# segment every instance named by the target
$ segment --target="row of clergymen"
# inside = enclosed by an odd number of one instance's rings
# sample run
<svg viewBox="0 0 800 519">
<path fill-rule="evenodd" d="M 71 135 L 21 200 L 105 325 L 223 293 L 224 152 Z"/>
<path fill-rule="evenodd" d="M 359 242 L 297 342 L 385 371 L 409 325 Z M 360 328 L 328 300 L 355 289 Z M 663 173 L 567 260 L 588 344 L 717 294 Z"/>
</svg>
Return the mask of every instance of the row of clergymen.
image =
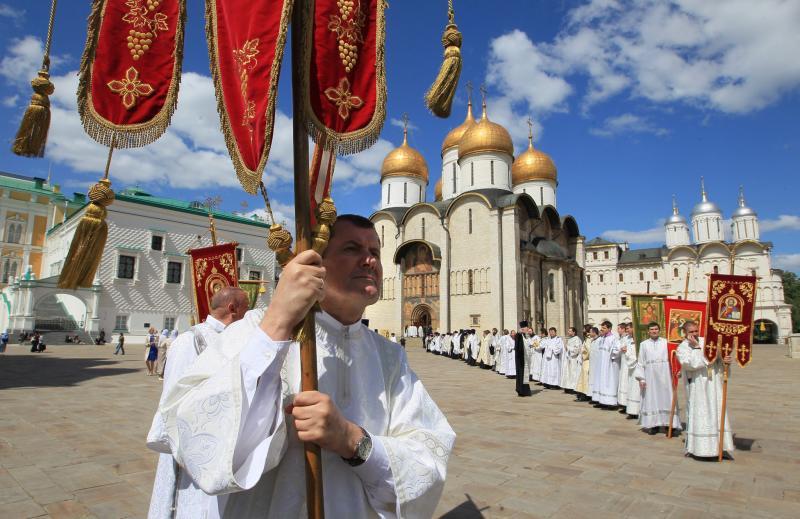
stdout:
<svg viewBox="0 0 800 519">
<path fill-rule="evenodd" d="M 630 323 L 620 323 L 614 335 L 612 322 L 604 321 L 599 328 L 586 325 L 583 340 L 574 327 L 569 328 L 566 340 L 558 335 L 556 328 L 542 329 L 538 335 L 523 321 L 519 330 L 483 330 L 481 339 L 473 329 L 431 334 L 425 337 L 424 346 L 430 353 L 461 359 L 468 363 L 517 380 L 517 391 L 520 396 L 530 395 L 524 386 L 524 381 L 533 381 L 549 389 L 563 388 L 565 392 L 577 394 L 577 401 L 585 401 L 605 409 L 619 409 L 653 435 L 669 426 L 673 395 L 673 389 L 667 342 L 657 322 L 648 325 L 648 338 L 640 343 L 637 351 Z M 722 364 L 732 362 L 729 356 L 710 364 L 705 358 L 697 323 L 687 322 L 684 326 L 685 339 L 677 349 L 687 401 L 686 453 L 698 457 L 717 457 L 722 394 Z M 724 450 L 730 458 L 734 448 L 729 413 L 725 413 Z M 680 405 L 676 405 L 672 423 L 674 432 L 681 430 Z"/>
</svg>

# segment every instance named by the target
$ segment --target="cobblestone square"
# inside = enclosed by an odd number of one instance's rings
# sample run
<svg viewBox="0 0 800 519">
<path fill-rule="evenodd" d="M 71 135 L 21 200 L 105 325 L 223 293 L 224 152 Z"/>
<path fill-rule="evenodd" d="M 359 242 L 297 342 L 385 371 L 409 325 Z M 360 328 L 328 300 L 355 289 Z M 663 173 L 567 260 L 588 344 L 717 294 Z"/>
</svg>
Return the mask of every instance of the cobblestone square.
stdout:
<svg viewBox="0 0 800 519">
<path fill-rule="evenodd" d="M 446 487 L 436 515 L 451 518 L 490 517 L 676 517 L 800 517 L 800 407 L 796 399 L 800 361 L 788 359 L 782 346 L 758 346 L 752 364 L 745 369 L 734 367 L 728 397 L 738 449 L 735 461 L 720 463 L 692 460 L 682 455 L 682 440 L 647 435 L 618 412 L 598 410 L 560 391 L 536 390 L 533 398 L 516 398 L 512 379 L 425 352 L 413 342 L 408 348 L 409 360 L 459 436 L 450 462 Z M 30 354 L 27 347 L 11 346 L 0 361 L 0 518 L 102 518 L 146 517 L 156 458 L 143 444 L 161 388 L 158 378 L 145 376 L 142 349 L 130 344 L 127 356 L 113 356 L 113 346 L 51 346 L 44 354 Z"/>
</svg>

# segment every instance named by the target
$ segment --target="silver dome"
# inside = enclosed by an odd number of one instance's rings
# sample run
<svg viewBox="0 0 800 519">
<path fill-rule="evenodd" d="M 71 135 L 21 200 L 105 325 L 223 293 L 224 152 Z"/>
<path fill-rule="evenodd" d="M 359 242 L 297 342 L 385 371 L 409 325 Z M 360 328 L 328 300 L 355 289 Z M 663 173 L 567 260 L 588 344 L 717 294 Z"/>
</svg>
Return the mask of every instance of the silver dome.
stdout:
<svg viewBox="0 0 800 519">
<path fill-rule="evenodd" d="M 743 187 L 740 185 L 740 189 L 738 201 L 738 206 L 733 215 L 734 218 L 751 216 L 756 217 L 757 215 L 755 211 L 746 205 L 744 197 Z"/>
<path fill-rule="evenodd" d="M 707 193 L 704 184 L 704 178 L 701 176 L 701 194 L 702 198 L 701 202 L 694 206 L 692 213 L 692 218 L 703 215 L 717 215 L 721 217 L 721 212 L 718 206 L 714 203 L 708 200 Z"/>
<path fill-rule="evenodd" d="M 687 224 L 687 220 L 680 214 L 679 214 L 676 197 L 674 194 L 672 198 L 673 204 L 673 214 L 667 219 L 666 223 L 667 225 L 674 224 Z"/>
</svg>

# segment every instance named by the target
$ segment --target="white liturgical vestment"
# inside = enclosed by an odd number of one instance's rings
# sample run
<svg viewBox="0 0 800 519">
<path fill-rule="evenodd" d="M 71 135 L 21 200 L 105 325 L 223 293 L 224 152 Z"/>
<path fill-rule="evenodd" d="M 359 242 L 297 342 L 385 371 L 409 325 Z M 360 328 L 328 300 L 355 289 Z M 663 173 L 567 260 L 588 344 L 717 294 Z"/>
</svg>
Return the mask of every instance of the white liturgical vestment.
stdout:
<svg viewBox="0 0 800 519">
<path fill-rule="evenodd" d="M 540 347 L 543 352 L 543 358 L 541 383 L 552 386 L 559 386 L 561 382 L 561 357 L 564 349 L 564 345 L 561 337 L 546 337 L 540 343 Z"/>
<path fill-rule="evenodd" d="M 679 345 L 677 353 L 681 366 L 688 401 L 686 413 L 687 420 L 685 451 L 699 457 L 712 457 L 718 455 L 720 418 L 721 414 L 723 369 L 720 357 L 710 366 L 704 355 L 702 338 L 700 338 L 700 348 L 693 349 L 686 340 Z M 725 418 L 725 427 L 723 449 L 730 454 L 734 452 L 733 434 L 730 424 L 730 412 L 728 407 Z"/>
<path fill-rule="evenodd" d="M 509 377 L 516 376 L 515 342 L 514 338 L 510 335 L 503 335 L 503 342 L 505 365 L 505 375 Z"/>
<path fill-rule="evenodd" d="M 264 311 L 253 310 L 218 336 L 170 391 L 159 408 L 166 424 L 166 433 L 159 443 L 165 452 L 170 452 L 204 492 L 218 496 L 218 511 L 208 517 L 243 518 L 293 518 L 306 516 L 303 447 L 285 410 L 300 390 L 299 344 L 287 341 L 273 341 L 258 327 Z M 343 325 L 324 312 L 316 316 L 317 364 L 320 391 L 330 396 L 345 418 L 369 431 L 374 447 L 364 464 L 352 468 L 333 452 L 322 450 L 325 516 L 334 518 L 431 517 L 444 487 L 447 461 L 456 435 L 409 366 L 403 349 L 367 329 L 360 323 Z"/>
<path fill-rule="evenodd" d="M 575 390 L 581 373 L 582 359 L 581 353 L 583 345 L 581 338 L 577 336 L 568 338 L 565 350 L 561 355 L 567 359 L 566 366 L 566 374 L 562 374 L 562 388 L 567 389 Z"/>
<path fill-rule="evenodd" d="M 542 353 L 542 349 L 540 349 L 540 343 L 542 338 L 537 335 L 534 335 L 531 342 L 531 378 L 537 382 L 541 381 L 543 358 Z"/>
<path fill-rule="evenodd" d="M 666 339 L 659 338 L 655 340 L 648 339 L 640 343 L 638 361 L 635 370 L 635 377 L 637 381 L 645 381 L 646 387 L 642 394 L 641 408 L 639 414 L 639 424 L 646 428 L 669 426 L 669 418 L 673 395 L 671 369 L 668 357 L 668 347 Z M 677 404 L 673 421 L 673 429 L 681 429 L 680 414 Z"/>
<path fill-rule="evenodd" d="M 618 384 L 620 372 L 620 346 L 618 338 L 611 333 L 599 338 L 597 342 L 596 363 L 591 366 L 593 371 L 596 365 L 596 378 L 592 371 L 592 400 L 605 405 L 615 406 L 619 404 L 617 400 L 618 392 Z M 591 359 L 594 360 L 595 354 L 593 350 Z"/>
<path fill-rule="evenodd" d="M 156 471 L 148 516 L 149 519 L 189 519 L 206 516 L 209 507 L 216 507 L 216 497 L 208 495 L 198 488 L 186 473 L 176 468 L 173 458 L 170 454 L 160 453 Z M 225 329 L 226 325 L 209 315 L 204 322 L 197 325 L 191 330 L 183 333 L 176 338 L 169 347 L 167 361 L 165 367 L 161 401 L 186 370 L 194 363 L 198 355 L 197 351 L 203 349 L 202 340 L 206 345 Z M 164 432 L 164 423 L 160 413 L 156 411 L 148 438 L 148 444 L 152 441 L 157 445 Z M 195 333 L 201 335 L 197 339 Z"/>
</svg>

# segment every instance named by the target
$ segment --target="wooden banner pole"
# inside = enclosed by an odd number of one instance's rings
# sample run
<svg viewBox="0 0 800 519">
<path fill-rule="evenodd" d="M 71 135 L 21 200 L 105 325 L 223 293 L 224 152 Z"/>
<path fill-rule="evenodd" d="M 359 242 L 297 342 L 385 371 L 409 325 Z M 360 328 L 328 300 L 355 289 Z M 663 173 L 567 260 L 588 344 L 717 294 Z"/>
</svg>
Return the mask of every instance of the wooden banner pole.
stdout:
<svg viewBox="0 0 800 519">
<path fill-rule="evenodd" d="M 295 245 L 295 253 L 300 253 L 311 248 L 312 243 L 310 210 L 309 163 L 308 136 L 304 119 L 304 101 L 301 95 L 302 63 L 306 11 L 305 6 L 307 0 L 295 1 L 292 15 L 291 48 L 293 116 L 293 152 L 295 215 L 296 226 Z M 307 511 L 309 519 L 324 519 L 324 510 L 321 451 L 318 445 L 308 442 L 304 444 L 305 462 Z M 301 391 L 316 391 L 318 386 L 314 311 L 309 311 L 303 321 L 297 337 L 300 346 L 301 368 Z"/>
<path fill-rule="evenodd" d="M 723 357 L 722 361 L 724 369 L 722 400 L 720 421 L 719 434 L 718 461 L 721 462 L 723 458 L 724 450 L 724 444 L 725 424 L 727 400 L 727 391 L 730 365 L 724 362 L 724 357 L 730 353 L 726 353 L 727 349 L 723 347 L 721 353 Z M 734 337 L 733 347 L 734 352 L 738 346 L 738 337 Z"/>
<path fill-rule="evenodd" d="M 672 386 L 673 392 L 672 397 L 670 414 L 668 427 L 667 438 L 672 438 L 673 434 L 673 421 L 676 409 L 677 401 L 677 397 L 678 387 L 677 380 L 673 378 Z M 676 356 L 676 350 L 672 350 L 670 357 L 670 374 L 672 377 L 672 358 Z"/>
</svg>

